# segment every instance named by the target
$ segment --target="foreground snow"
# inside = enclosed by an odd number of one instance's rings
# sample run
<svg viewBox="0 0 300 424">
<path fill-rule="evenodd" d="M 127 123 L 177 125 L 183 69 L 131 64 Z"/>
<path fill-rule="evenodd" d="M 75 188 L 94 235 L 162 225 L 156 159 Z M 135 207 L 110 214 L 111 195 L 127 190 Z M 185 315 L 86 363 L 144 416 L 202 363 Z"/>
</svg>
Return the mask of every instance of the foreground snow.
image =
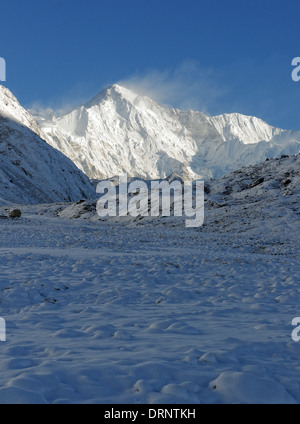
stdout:
<svg viewBox="0 0 300 424">
<path fill-rule="evenodd" d="M 182 220 L 174 218 L 100 221 L 94 217 L 91 204 L 34 206 L 22 207 L 23 217 L 19 221 L 0 220 L 0 267 L 1 316 L 7 320 L 7 343 L 1 343 L 0 402 L 53 403 L 300 403 L 299 345 L 291 340 L 291 319 L 300 315 L 299 262 L 299 195 L 297 190 L 299 178 L 299 158 L 290 158 L 233 174 L 210 185 L 211 193 L 206 205 L 206 225 L 199 229 L 186 229 Z M 253 179 L 263 171 L 265 182 L 253 184 Z M 267 175 L 277 168 L 278 180 L 271 182 Z M 234 193 L 220 194 L 230 181 Z M 284 180 L 288 168 L 291 182 Z M 7 213 L 2 207 L 0 215 Z"/>
</svg>

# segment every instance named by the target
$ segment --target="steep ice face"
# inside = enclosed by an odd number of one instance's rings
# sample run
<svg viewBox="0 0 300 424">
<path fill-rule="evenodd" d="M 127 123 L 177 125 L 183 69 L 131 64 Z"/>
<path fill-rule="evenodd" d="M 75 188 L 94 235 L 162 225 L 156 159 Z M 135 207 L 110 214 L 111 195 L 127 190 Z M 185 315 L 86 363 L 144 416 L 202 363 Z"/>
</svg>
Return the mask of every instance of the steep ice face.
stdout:
<svg viewBox="0 0 300 424">
<path fill-rule="evenodd" d="M 17 100 L 8 89 L 0 86 L 0 199 L 1 204 L 16 203 L 40 203 L 78 200 L 83 197 L 90 197 L 94 195 L 94 191 L 88 178 L 63 154 L 47 144 L 44 140 L 45 136 L 29 113 L 21 107 Z"/>
<path fill-rule="evenodd" d="M 260 119 L 237 114 L 230 114 L 213 117 L 209 117 L 198 111 L 184 111 L 160 106 L 148 97 L 139 95 L 119 85 L 115 85 L 103 91 L 89 102 L 60 117 L 51 119 L 38 119 L 45 138 L 49 144 L 61 151 L 91 178 L 99 179 L 111 177 L 126 172 L 129 176 L 147 178 L 164 178 L 175 172 L 185 178 L 204 178 L 219 177 L 230 171 L 263 161 L 267 157 L 275 157 L 284 154 L 295 154 L 299 152 L 300 132 L 286 131 L 272 127 Z"/>
<path fill-rule="evenodd" d="M 235 113 L 233 114 L 225 114 L 211 118 L 211 121 L 221 135 L 224 141 L 238 140 L 246 144 L 255 144 L 263 141 L 270 142 L 274 136 L 282 133 L 282 130 L 273 127 L 261 120 L 255 117 L 250 117 Z"/>
</svg>

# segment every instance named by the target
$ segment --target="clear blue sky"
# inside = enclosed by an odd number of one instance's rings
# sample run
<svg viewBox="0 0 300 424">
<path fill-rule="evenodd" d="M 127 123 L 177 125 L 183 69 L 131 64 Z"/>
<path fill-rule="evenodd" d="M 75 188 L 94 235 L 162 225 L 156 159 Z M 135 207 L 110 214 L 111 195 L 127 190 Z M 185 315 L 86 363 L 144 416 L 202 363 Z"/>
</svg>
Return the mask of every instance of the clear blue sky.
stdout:
<svg viewBox="0 0 300 424">
<path fill-rule="evenodd" d="M 66 0 L 10 0 L 1 2 L 0 57 L 4 57 L 7 63 L 7 81 L 4 85 L 11 89 L 24 106 L 29 106 L 36 102 L 44 106 L 61 107 L 86 101 L 107 85 L 124 80 L 134 80 L 154 89 L 165 91 L 161 100 L 176 107 L 196 106 L 212 114 L 236 112 L 259 116 L 275 126 L 299 129 L 300 84 L 291 80 L 291 60 L 300 54 L 300 2 L 296 0 Z"/>
</svg>

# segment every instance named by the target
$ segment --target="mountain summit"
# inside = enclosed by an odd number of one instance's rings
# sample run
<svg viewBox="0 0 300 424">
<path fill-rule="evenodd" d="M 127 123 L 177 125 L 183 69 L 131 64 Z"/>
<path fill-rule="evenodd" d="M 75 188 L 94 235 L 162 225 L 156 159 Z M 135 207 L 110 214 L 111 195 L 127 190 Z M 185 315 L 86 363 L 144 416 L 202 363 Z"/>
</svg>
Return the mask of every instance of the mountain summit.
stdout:
<svg viewBox="0 0 300 424">
<path fill-rule="evenodd" d="M 164 178 L 174 173 L 188 179 L 217 177 L 246 165 L 251 165 L 263 161 L 267 157 L 275 157 L 284 154 L 294 154 L 299 152 L 300 144 L 300 132 L 287 131 L 272 127 L 260 119 L 237 114 L 226 114 L 211 118 L 198 111 L 184 111 L 160 106 L 148 97 L 139 95 L 128 89 L 119 85 L 114 85 L 102 91 L 89 102 L 64 115 L 50 119 L 37 118 L 48 143 L 66 155 L 83 171 L 91 178 L 102 179 L 125 173 L 132 177 L 153 178 Z"/>
</svg>

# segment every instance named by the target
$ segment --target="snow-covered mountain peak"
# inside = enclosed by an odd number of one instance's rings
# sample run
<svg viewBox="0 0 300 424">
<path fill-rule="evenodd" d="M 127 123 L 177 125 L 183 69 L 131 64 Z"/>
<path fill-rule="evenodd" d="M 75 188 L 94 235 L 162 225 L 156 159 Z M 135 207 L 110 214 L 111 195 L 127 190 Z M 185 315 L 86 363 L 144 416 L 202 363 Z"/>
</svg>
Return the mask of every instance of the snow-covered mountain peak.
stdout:
<svg viewBox="0 0 300 424">
<path fill-rule="evenodd" d="M 85 108 L 89 109 L 95 106 L 99 106 L 105 102 L 109 101 L 117 103 L 120 102 L 127 102 L 133 105 L 139 96 L 139 95 L 128 89 L 118 84 L 115 84 L 103 90 L 94 97 L 91 101 L 87 102 L 84 106 Z"/>
<path fill-rule="evenodd" d="M 120 98 L 132 103 L 134 103 L 137 97 L 139 97 L 139 95 L 133 91 L 125 87 L 118 84 L 115 84 L 109 88 L 108 92 L 111 97 L 115 97 L 116 99 Z"/>
<path fill-rule="evenodd" d="M 102 91 L 89 102 L 56 119 L 44 120 L 37 118 L 49 144 L 60 150 L 91 178 L 98 179 L 109 178 L 126 172 L 130 177 L 154 178 L 165 178 L 173 173 L 189 179 L 218 177 L 246 165 L 252 165 L 263 161 L 268 157 L 275 157 L 284 154 L 295 154 L 299 152 L 300 132 L 285 131 L 272 127 L 260 119 L 235 113 L 209 117 L 198 111 L 185 111 L 161 106 L 147 96 L 142 96 L 123 86 L 116 84 Z"/>
</svg>

